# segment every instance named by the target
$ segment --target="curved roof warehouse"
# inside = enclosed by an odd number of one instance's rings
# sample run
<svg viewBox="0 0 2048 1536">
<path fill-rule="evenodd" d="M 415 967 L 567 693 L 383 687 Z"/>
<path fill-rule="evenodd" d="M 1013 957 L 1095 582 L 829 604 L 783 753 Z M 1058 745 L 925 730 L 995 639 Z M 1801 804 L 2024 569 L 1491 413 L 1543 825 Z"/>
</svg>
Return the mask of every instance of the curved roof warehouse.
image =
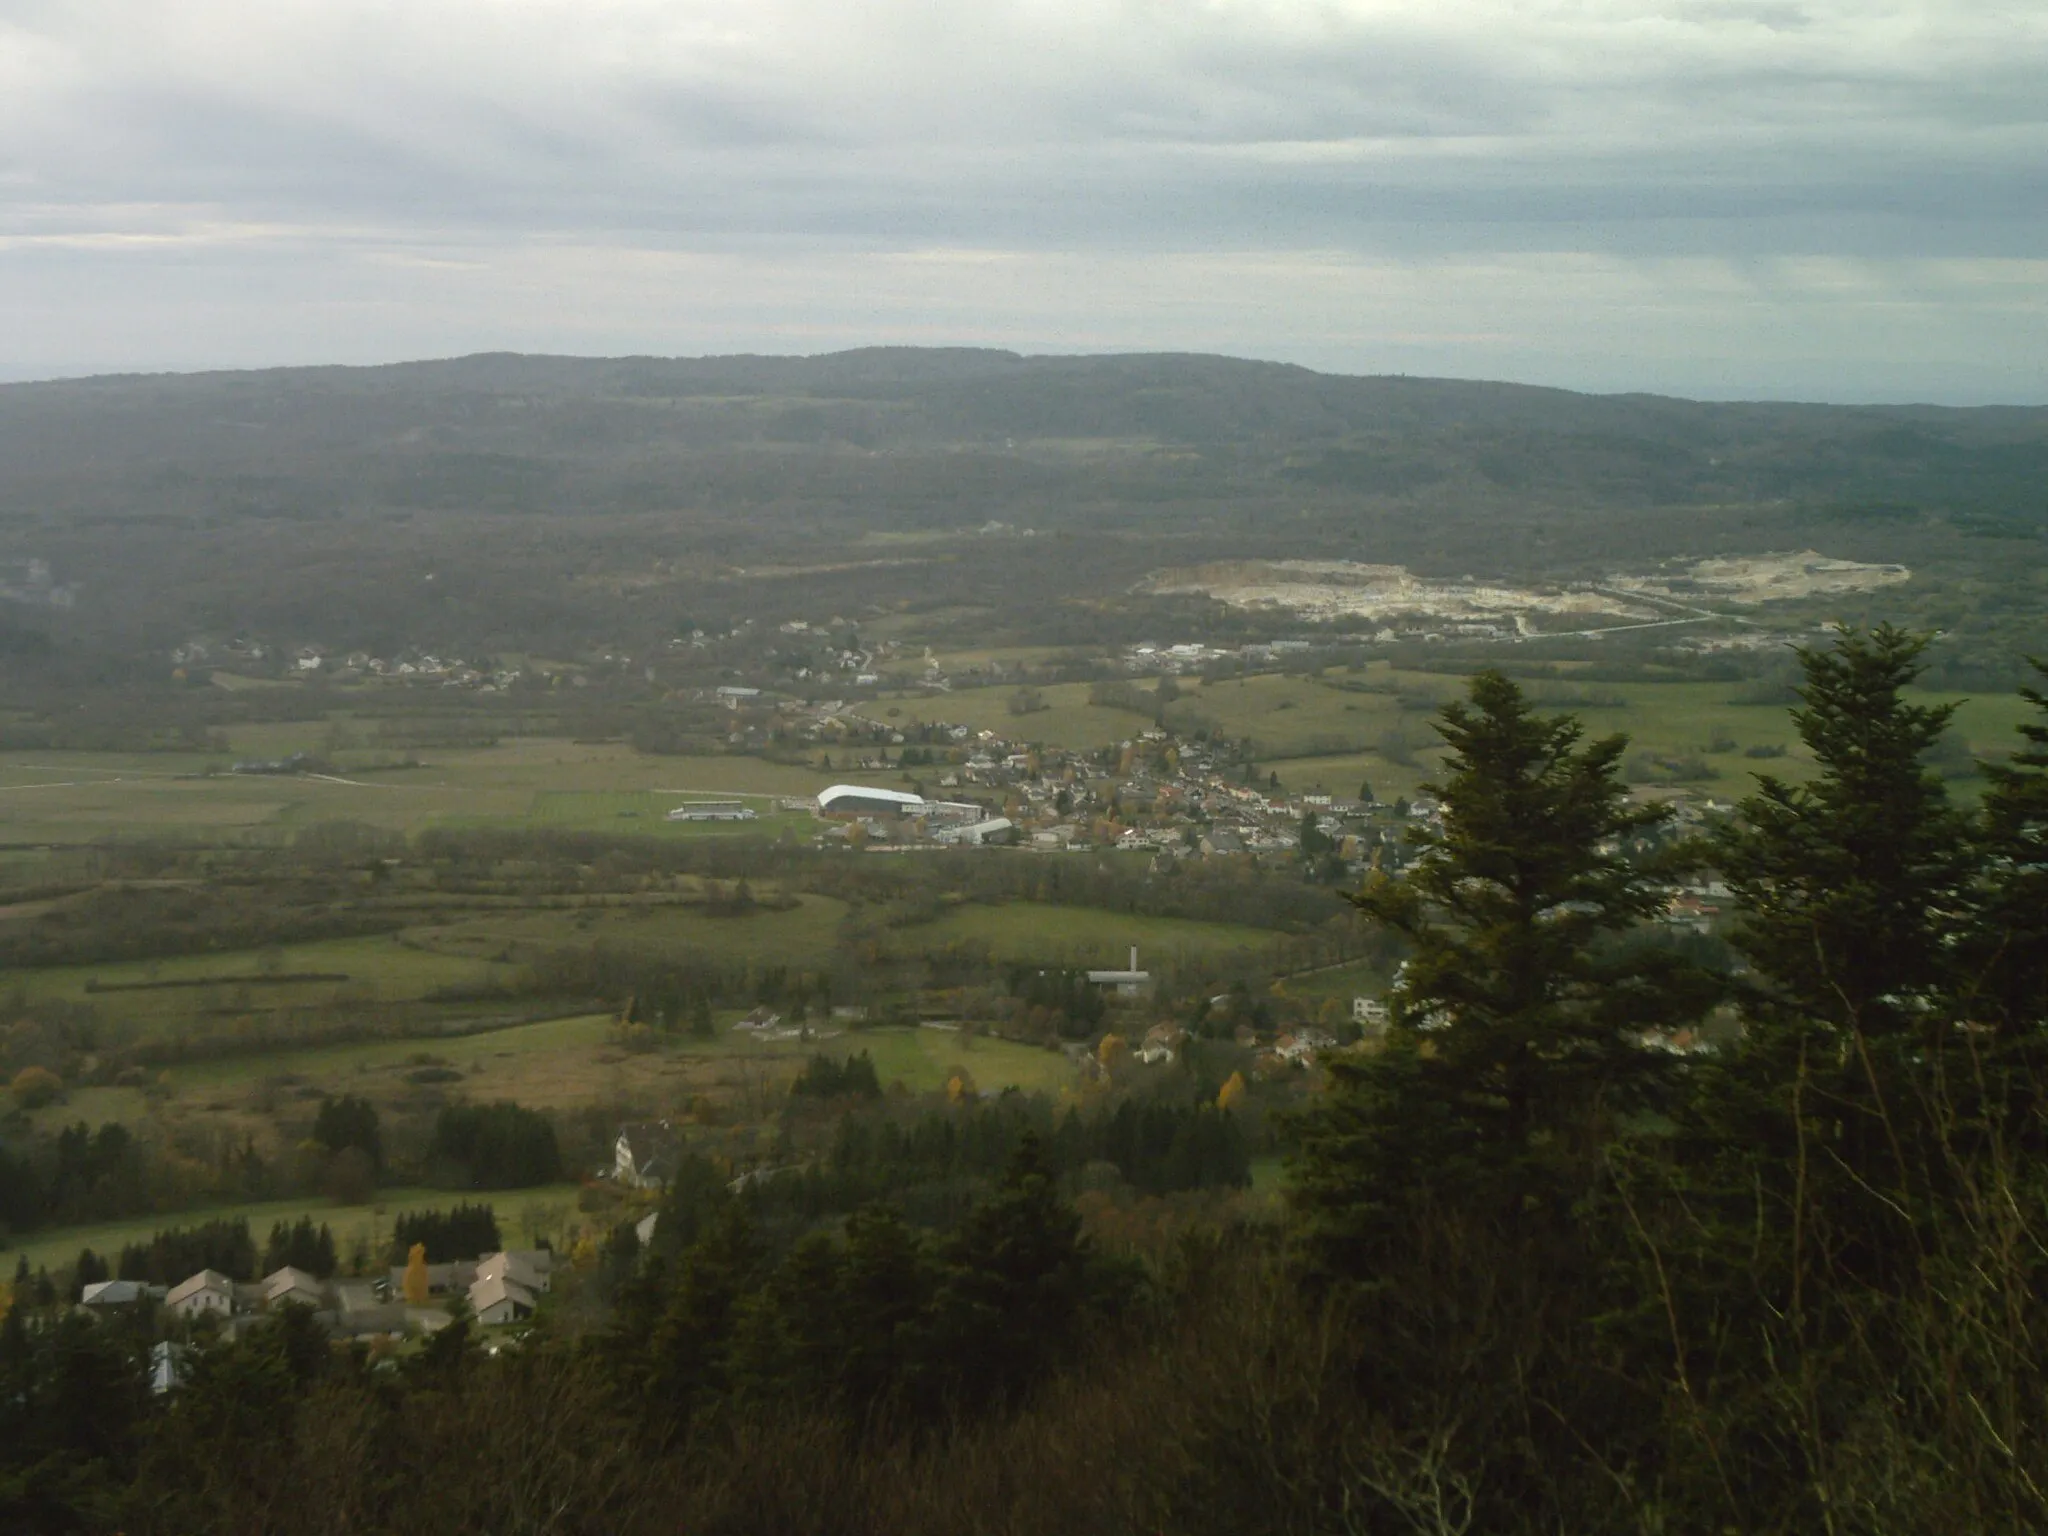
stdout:
<svg viewBox="0 0 2048 1536">
<path fill-rule="evenodd" d="M 841 784 L 832 786 L 819 793 L 816 800 L 820 814 L 861 815 L 891 814 L 907 816 L 921 814 L 926 810 L 926 801 L 920 795 L 866 786 Z"/>
</svg>

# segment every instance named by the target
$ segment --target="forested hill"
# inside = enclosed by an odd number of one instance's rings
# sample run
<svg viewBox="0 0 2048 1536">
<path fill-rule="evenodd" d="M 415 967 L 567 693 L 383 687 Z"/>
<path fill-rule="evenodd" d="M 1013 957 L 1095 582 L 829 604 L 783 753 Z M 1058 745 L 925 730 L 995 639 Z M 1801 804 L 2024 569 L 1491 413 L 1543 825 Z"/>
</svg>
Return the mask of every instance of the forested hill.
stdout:
<svg viewBox="0 0 2048 1536">
<path fill-rule="evenodd" d="M 1254 496 L 1264 489 L 1383 498 L 1428 493 L 1564 495 L 1606 504 L 1796 500 L 1840 511 L 1903 514 L 1914 508 L 2042 517 L 2048 410 L 1713 404 L 1641 395 L 1602 396 L 1478 381 L 1323 375 L 1298 367 L 1197 355 L 1031 357 L 995 350 L 878 348 L 807 358 L 581 359 L 494 354 L 391 366 L 112 377 L 0 387 L 0 511 L 18 519 L 54 511 L 313 514 L 375 507 L 641 510 L 723 499 L 831 496 L 883 516 L 901 494 L 933 491 L 931 465 L 894 483 L 915 462 L 940 455 L 957 490 L 994 495 L 1041 493 L 1085 465 L 1141 500 Z"/>
<path fill-rule="evenodd" d="M 0 387 L 0 651 L 61 657 L 68 689 L 163 660 L 187 640 L 247 635 L 268 645 L 585 656 L 661 647 L 682 626 L 717 630 L 768 607 L 776 617 L 951 612 L 958 622 L 918 632 L 943 646 L 1061 645 L 1193 628 L 1128 594 L 1154 568 L 1230 558 L 1331 558 L 1403 564 L 1427 576 L 1585 581 L 1660 560 L 1801 550 L 1912 568 L 1911 602 L 1839 616 L 1919 622 L 2002 664 L 2040 644 L 2016 617 L 2040 612 L 2037 578 L 2048 557 L 2048 410 L 1699 403 L 1448 380 L 1336 377 L 1289 366 L 1189 355 L 1029 358 L 998 351 L 878 349 L 813 358 L 579 359 L 495 355 L 381 367 L 105 378 Z"/>
</svg>

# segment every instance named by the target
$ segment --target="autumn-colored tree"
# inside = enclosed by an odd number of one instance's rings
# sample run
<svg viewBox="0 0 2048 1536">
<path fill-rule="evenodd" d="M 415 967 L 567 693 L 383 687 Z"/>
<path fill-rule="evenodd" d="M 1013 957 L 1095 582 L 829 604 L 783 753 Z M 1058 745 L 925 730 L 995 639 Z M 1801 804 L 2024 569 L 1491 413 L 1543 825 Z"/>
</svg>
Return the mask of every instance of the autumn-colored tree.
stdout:
<svg viewBox="0 0 2048 1536">
<path fill-rule="evenodd" d="M 1217 1095 L 1216 1105 L 1219 1110 L 1228 1111 L 1236 1109 L 1243 1101 L 1248 1090 L 1242 1073 L 1234 1071 L 1222 1086 Z"/>
<path fill-rule="evenodd" d="M 402 1292 L 406 1301 L 413 1305 L 424 1305 L 430 1295 L 430 1285 L 425 1244 L 414 1242 L 409 1251 L 408 1260 L 402 1281 Z"/>
<path fill-rule="evenodd" d="M 949 1103 L 960 1104 L 972 1101 L 979 1095 L 970 1071 L 963 1067 L 955 1067 L 949 1077 L 947 1083 L 947 1094 Z"/>
<path fill-rule="evenodd" d="M 24 1110 L 35 1110 L 54 1102 L 62 1096 L 63 1081 L 54 1073 L 40 1066 L 28 1066 L 17 1073 L 11 1082 L 11 1093 L 18 1107 Z"/>
<path fill-rule="evenodd" d="M 1101 1065 L 1112 1072 L 1127 1064 L 1130 1055 L 1128 1043 L 1120 1034 L 1111 1033 L 1105 1035 L 1098 1044 L 1097 1055 Z"/>
</svg>

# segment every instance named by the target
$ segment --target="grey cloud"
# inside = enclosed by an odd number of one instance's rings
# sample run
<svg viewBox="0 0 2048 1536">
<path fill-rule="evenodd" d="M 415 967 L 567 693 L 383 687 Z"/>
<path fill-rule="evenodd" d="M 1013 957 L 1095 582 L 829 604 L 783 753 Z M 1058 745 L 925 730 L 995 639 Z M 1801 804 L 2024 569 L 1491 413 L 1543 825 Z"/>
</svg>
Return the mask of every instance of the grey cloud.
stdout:
<svg viewBox="0 0 2048 1536">
<path fill-rule="evenodd" d="M 1269 0 L 1193 5 L 1157 0 L 525 0 L 282 0 L 257 8 L 241 0 L 16 0 L 0 5 L 0 264 L 51 283 L 50 253 L 129 234 L 99 261 L 274 264 L 376 257 L 392 272 L 457 251 L 463 262 L 573 244 L 636 255 L 770 251 L 793 259 L 943 248 L 1041 254 L 1043 271 L 1075 255 L 1336 251 L 1399 261 L 1564 252 L 1630 259 L 1826 257 L 1875 261 L 2031 256 L 2048 245 L 2048 21 L 1990 2 L 1877 8 L 1864 1 L 1527 4 Z"/>
</svg>

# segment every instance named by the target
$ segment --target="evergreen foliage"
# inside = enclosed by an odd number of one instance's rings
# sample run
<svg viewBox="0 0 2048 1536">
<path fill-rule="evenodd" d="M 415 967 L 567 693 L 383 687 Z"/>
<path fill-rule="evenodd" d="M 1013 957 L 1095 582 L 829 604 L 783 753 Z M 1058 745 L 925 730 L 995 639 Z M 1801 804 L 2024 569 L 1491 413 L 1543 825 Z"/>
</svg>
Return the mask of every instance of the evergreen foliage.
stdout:
<svg viewBox="0 0 2048 1536">
<path fill-rule="evenodd" d="M 439 1263 L 471 1259 L 503 1248 L 494 1208 L 484 1203 L 457 1204 L 448 1210 L 423 1210 L 401 1213 L 394 1222 L 391 1263 L 401 1263 L 414 1244 L 424 1245 L 428 1262 Z"/>
<path fill-rule="evenodd" d="M 1842 630 L 1833 649 L 1800 651 L 1805 680 L 1793 718 L 1821 771 L 1810 784 L 1794 786 L 1767 774 L 1716 842 L 1714 856 L 1746 913 L 1735 941 L 1770 981 L 1784 1007 L 1780 1016 L 1871 1036 L 1896 1032 L 1925 1017 L 1948 981 L 1945 926 L 1956 921 L 1973 858 L 1968 830 L 1925 760 L 1951 720 L 1953 705 L 1909 705 L 1902 693 L 1919 673 L 1926 640 L 1884 625 L 1868 633 Z"/>
<path fill-rule="evenodd" d="M 1602 944 L 1662 909 L 1668 871 L 1623 845 L 1667 820 L 1666 807 L 1631 805 L 1618 773 L 1626 738 L 1584 743 L 1576 720 L 1536 716 L 1513 681 L 1490 671 L 1471 680 L 1468 702 L 1446 705 L 1439 728 L 1449 749 L 1442 783 L 1425 787 L 1443 803 L 1442 827 L 1412 834 L 1421 854 L 1405 881 L 1376 875 L 1353 899 L 1363 914 L 1405 938 L 1411 951 L 1391 998 L 1395 1017 L 1382 1054 L 1335 1063 L 1325 1106 L 1308 1124 L 1297 1172 L 1296 1203 L 1330 1272 L 1365 1279 L 1396 1246 L 1419 1200 L 1482 1206 L 1516 1221 L 1534 1201 L 1548 1222 L 1586 1194 L 1623 1117 L 1652 1107 L 1668 1084 L 1669 1059 L 1638 1044 L 1643 1029 L 1695 1019 L 1713 1002 L 1718 981 L 1674 952 Z"/>
<path fill-rule="evenodd" d="M 245 1218 L 229 1220 L 214 1220 L 189 1229 L 175 1228 L 156 1233 L 148 1242 L 124 1245 L 118 1260 L 117 1277 L 173 1286 L 203 1269 L 212 1269 L 240 1282 L 256 1279 L 258 1252 Z"/>
<path fill-rule="evenodd" d="M 822 1053 L 814 1055 L 792 1086 L 791 1092 L 794 1097 L 828 1100 L 850 1099 L 873 1100 L 881 1098 L 882 1089 L 869 1053 L 864 1050 L 853 1056 L 843 1059 Z"/>
<path fill-rule="evenodd" d="M 381 1133 L 378 1113 L 370 1101 L 351 1095 L 343 1095 L 337 1098 L 323 1098 L 314 1126 L 313 1139 L 330 1152 L 339 1152 L 349 1148 L 359 1149 L 368 1157 L 373 1171 L 381 1171 L 383 1164 Z"/>
<path fill-rule="evenodd" d="M 508 1101 L 484 1105 L 449 1105 L 438 1114 L 428 1158 L 449 1169 L 457 1186 L 473 1189 L 497 1189 L 529 1187 L 550 1182 L 561 1175 L 561 1158 L 553 1122 L 543 1113 Z"/>
<path fill-rule="evenodd" d="M 281 1222 L 274 1224 L 268 1236 L 260 1268 L 267 1275 L 285 1266 L 298 1267 L 324 1280 L 335 1272 L 337 1261 L 334 1239 L 326 1223 L 315 1224 L 309 1215 L 289 1225 Z"/>
</svg>

